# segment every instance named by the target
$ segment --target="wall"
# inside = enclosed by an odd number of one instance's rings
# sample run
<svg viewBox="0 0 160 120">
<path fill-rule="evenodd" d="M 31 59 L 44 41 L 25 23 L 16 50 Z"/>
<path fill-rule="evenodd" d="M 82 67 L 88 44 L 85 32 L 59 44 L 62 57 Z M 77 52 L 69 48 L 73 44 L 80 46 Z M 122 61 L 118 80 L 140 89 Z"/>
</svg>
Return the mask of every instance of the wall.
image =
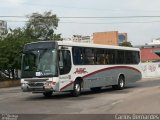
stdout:
<svg viewBox="0 0 160 120">
<path fill-rule="evenodd" d="M 160 77 L 160 62 L 156 63 L 143 63 L 141 64 L 142 78 L 151 78 Z"/>
<path fill-rule="evenodd" d="M 0 88 L 13 87 L 20 86 L 20 80 L 8 80 L 4 81 L 0 81 Z"/>
</svg>

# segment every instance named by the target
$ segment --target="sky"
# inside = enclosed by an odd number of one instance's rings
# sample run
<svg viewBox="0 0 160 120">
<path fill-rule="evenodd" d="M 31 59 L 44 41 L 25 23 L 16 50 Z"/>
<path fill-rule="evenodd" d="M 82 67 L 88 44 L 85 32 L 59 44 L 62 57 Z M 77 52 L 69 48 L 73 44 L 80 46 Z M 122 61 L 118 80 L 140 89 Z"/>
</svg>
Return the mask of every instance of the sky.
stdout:
<svg viewBox="0 0 160 120">
<path fill-rule="evenodd" d="M 75 18 L 60 18 L 59 24 L 57 28 L 56 33 L 61 33 L 63 37 L 72 37 L 72 35 L 91 35 L 95 32 L 117 31 L 121 33 L 125 32 L 128 33 L 128 40 L 134 45 L 143 45 L 147 43 L 151 42 L 152 39 L 159 38 L 160 36 L 160 0 L 0 0 L 0 20 L 7 20 L 8 28 L 12 28 L 23 27 L 27 18 L 19 18 L 1 17 L 4 16 L 23 16 L 30 15 L 35 12 L 43 13 L 46 11 L 51 11 L 59 17 L 123 17 L 121 18 L 84 18 Z M 158 16 L 156 17 L 145 17 L 127 18 L 124 16 Z"/>
</svg>

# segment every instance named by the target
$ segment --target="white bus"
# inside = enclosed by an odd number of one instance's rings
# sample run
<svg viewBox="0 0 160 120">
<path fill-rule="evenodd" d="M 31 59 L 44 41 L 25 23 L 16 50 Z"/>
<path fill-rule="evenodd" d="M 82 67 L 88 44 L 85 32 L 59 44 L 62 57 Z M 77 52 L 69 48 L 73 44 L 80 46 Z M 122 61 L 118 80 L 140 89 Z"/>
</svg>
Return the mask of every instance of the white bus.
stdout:
<svg viewBox="0 0 160 120">
<path fill-rule="evenodd" d="M 47 97 L 51 96 L 53 92 L 62 91 L 69 91 L 75 96 L 80 95 L 82 89 L 90 89 L 94 91 L 100 90 L 103 87 L 107 86 L 111 86 L 115 89 L 122 89 L 129 83 L 137 81 L 141 79 L 141 73 L 139 68 L 140 60 L 140 52 L 138 48 L 125 47 L 105 45 L 92 44 L 80 43 L 64 42 L 60 41 L 55 42 L 51 41 L 43 41 L 39 42 L 35 42 L 27 44 L 24 46 L 22 58 L 21 77 L 21 87 L 24 92 L 43 93 L 43 95 Z"/>
</svg>

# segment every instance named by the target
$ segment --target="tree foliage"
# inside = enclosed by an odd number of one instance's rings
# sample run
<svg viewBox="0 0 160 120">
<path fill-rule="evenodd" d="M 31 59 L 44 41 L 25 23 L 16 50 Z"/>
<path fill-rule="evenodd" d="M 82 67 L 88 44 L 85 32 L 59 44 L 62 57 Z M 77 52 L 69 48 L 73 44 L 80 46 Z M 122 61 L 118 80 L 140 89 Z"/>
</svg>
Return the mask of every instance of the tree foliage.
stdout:
<svg viewBox="0 0 160 120">
<path fill-rule="evenodd" d="M 7 37 L 0 41 L 0 70 L 3 71 L 7 71 L 8 75 L 11 79 L 12 76 L 13 79 L 18 76 L 14 74 L 17 69 L 20 69 L 20 65 L 21 53 L 22 50 L 24 45 L 25 44 L 32 41 L 29 36 L 26 35 L 25 29 L 17 28 L 13 30 L 11 28 L 10 31 L 7 36 Z M 11 73 L 11 77 L 10 75 Z"/>
<path fill-rule="evenodd" d="M 60 34 L 58 35 L 55 34 L 54 31 L 58 26 L 58 22 L 59 20 L 56 15 L 52 14 L 50 10 L 49 12 L 44 12 L 44 14 L 34 13 L 30 16 L 29 15 L 29 20 L 26 24 L 27 31 L 29 36 L 30 36 L 34 39 L 43 40 L 55 40 L 55 38 L 58 40 L 60 40 Z"/>
<path fill-rule="evenodd" d="M 132 42 L 124 42 L 120 45 L 122 46 L 129 47 L 133 47 L 131 43 Z"/>
<path fill-rule="evenodd" d="M 25 44 L 31 42 L 40 40 L 61 40 L 61 34 L 55 34 L 54 31 L 58 26 L 58 23 L 59 19 L 49 11 L 50 12 L 45 12 L 44 14 L 34 13 L 29 17 L 29 20 L 23 28 L 10 29 L 7 31 L 9 31 L 6 37 L 2 39 L 0 37 L 0 77 L 2 76 L 1 73 L 5 74 L 10 78 L 15 79 L 17 76 L 17 70 L 20 69 L 21 58 L 23 47 Z"/>
</svg>

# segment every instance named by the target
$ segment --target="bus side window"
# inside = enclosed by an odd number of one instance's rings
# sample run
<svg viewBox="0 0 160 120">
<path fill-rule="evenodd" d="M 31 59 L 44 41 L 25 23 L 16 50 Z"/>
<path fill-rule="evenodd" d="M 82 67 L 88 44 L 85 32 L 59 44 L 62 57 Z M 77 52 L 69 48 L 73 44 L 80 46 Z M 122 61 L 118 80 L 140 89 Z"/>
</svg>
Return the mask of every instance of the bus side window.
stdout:
<svg viewBox="0 0 160 120">
<path fill-rule="evenodd" d="M 133 62 L 133 64 L 138 64 L 140 61 L 140 57 L 139 52 L 132 52 Z"/>
<path fill-rule="evenodd" d="M 94 63 L 94 56 L 93 49 L 91 48 L 85 48 L 83 54 L 84 64 L 87 65 L 93 65 Z"/>
<path fill-rule="evenodd" d="M 134 57 L 132 55 L 132 51 L 125 51 L 125 63 L 128 64 L 133 64 L 133 61 Z"/>
<path fill-rule="evenodd" d="M 114 50 L 107 50 L 107 57 L 106 55 L 107 60 L 107 64 L 115 64 L 115 57 L 116 51 Z"/>
<path fill-rule="evenodd" d="M 73 47 L 72 49 L 73 57 L 73 63 L 76 65 L 81 65 L 82 63 L 82 52 L 81 48 L 77 47 Z"/>
<path fill-rule="evenodd" d="M 125 64 L 124 51 L 122 50 L 118 50 L 117 53 L 117 64 Z"/>
<path fill-rule="evenodd" d="M 66 50 L 63 50 L 59 51 L 59 63 L 60 75 L 66 74 L 70 72 L 71 68 L 71 58 L 70 51 Z"/>
<path fill-rule="evenodd" d="M 97 49 L 96 52 L 96 64 L 99 65 L 104 65 L 105 62 L 104 51 L 103 49 Z"/>
</svg>

